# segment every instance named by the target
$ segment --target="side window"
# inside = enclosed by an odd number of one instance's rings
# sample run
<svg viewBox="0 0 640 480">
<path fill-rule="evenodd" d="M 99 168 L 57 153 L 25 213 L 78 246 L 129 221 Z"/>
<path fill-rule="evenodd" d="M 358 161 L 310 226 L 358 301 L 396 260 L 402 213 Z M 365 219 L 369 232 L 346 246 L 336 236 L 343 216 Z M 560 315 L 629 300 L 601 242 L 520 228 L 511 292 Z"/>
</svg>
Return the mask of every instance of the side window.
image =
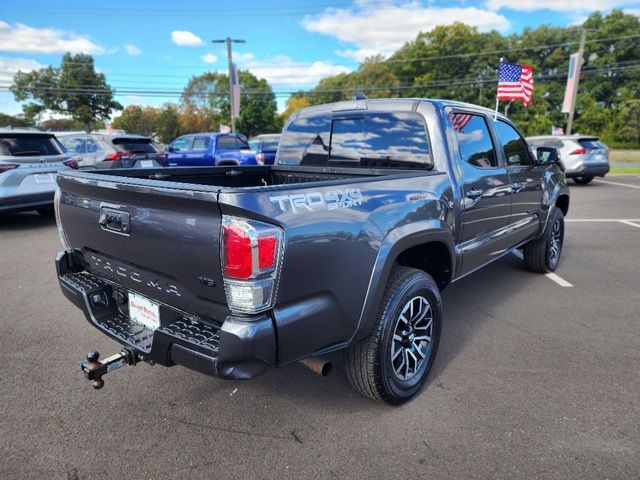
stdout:
<svg viewBox="0 0 640 480">
<path fill-rule="evenodd" d="M 82 137 L 64 137 L 59 139 L 66 149 L 68 153 L 77 154 L 86 153 L 86 145 Z"/>
<path fill-rule="evenodd" d="M 287 127 L 281 139 L 278 150 L 276 162 L 280 164 L 297 165 L 326 166 L 329 152 L 331 122 L 331 118 L 327 114 L 314 117 L 307 117 L 299 118 L 291 122 Z"/>
<path fill-rule="evenodd" d="M 188 136 L 184 136 L 186 137 L 180 137 L 174 141 L 171 145 L 174 151 L 188 151 L 190 147 L 192 137 Z"/>
<path fill-rule="evenodd" d="M 193 145 L 191 149 L 191 150 L 198 151 L 205 151 L 208 149 L 210 141 L 210 137 L 204 136 L 197 136 L 194 138 Z"/>
<path fill-rule="evenodd" d="M 232 150 L 237 149 L 236 137 L 226 136 L 218 136 L 217 140 L 216 149 L 219 150 Z"/>
<path fill-rule="evenodd" d="M 464 161 L 478 168 L 496 168 L 498 165 L 496 154 L 486 120 L 483 116 L 459 112 L 453 112 L 449 114 L 450 124 L 455 133 L 458 143 L 461 156 Z"/>
<path fill-rule="evenodd" d="M 239 137 L 236 137 L 235 140 L 235 148 L 238 149 L 248 149 L 250 148 L 248 143 L 246 141 Z"/>
<path fill-rule="evenodd" d="M 97 142 L 96 142 L 91 138 L 87 138 L 86 141 L 86 149 L 87 153 L 95 153 L 102 149 Z"/>
<path fill-rule="evenodd" d="M 372 168 L 420 168 L 431 164 L 431 159 L 425 125 L 418 115 L 406 112 L 396 112 L 394 113 L 378 113 L 368 114 L 361 118 L 334 119 L 333 123 L 331 141 L 330 162 L 346 165 L 355 165 Z"/>
<path fill-rule="evenodd" d="M 532 164 L 532 160 L 530 157 L 528 148 L 526 143 L 516 130 L 512 126 L 501 120 L 500 120 L 494 124 L 497 136 L 503 148 L 506 161 L 508 166 L 526 166 Z"/>
</svg>

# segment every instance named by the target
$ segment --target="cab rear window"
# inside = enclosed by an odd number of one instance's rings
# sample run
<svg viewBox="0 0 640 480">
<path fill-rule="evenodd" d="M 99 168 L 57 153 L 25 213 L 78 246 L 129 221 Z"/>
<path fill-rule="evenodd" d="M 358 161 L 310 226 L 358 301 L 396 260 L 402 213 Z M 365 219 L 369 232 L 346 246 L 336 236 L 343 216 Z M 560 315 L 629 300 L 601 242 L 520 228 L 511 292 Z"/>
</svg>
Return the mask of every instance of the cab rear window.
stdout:
<svg viewBox="0 0 640 480">
<path fill-rule="evenodd" d="M 420 115 L 409 112 L 376 112 L 350 115 L 341 115 L 331 118 L 327 115 L 315 117 L 305 117 L 294 120 L 288 127 L 280 142 L 278 149 L 278 163 L 326 166 L 347 166 L 373 168 L 433 168 L 426 127 Z"/>
<path fill-rule="evenodd" d="M 21 156 L 45 156 L 60 155 L 62 152 L 54 138 L 43 135 L 14 135 L 10 136 L 0 136 L 0 155 L 20 157 Z"/>
</svg>

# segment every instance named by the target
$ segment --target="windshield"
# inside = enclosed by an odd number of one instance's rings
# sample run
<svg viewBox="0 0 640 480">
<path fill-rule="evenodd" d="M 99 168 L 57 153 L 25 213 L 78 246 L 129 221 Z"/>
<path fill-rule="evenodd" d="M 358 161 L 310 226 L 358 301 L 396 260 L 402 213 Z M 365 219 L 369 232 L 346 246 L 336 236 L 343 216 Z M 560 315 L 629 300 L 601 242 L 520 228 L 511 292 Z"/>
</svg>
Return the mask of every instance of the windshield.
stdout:
<svg viewBox="0 0 640 480">
<path fill-rule="evenodd" d="M 0 155 L 11 156 L 49 156 L 62 154 L 59 144 L 51 137 L 44 135 L 30 135 L 0 136 Z"/>
</svg>

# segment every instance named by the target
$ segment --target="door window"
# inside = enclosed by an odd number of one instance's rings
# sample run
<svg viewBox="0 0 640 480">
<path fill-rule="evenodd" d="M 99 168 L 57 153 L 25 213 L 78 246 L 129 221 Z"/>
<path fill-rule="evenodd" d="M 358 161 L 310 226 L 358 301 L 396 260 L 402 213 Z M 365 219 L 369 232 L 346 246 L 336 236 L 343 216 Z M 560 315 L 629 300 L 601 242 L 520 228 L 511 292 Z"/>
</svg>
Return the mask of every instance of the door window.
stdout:
<svg viewBox="0 0 640 480">
<path fill-rule="evenodd" d="M 525 166 L 532 165 L 532 160 L 529 154 L 529 150 L 527 144 L 517 131 L 512 126 L 501 120 L 499 120 L 494 124 L 498 139 L 502 146 L 505 158 L 508 166 Z"/>
<path fill-rule="evenodd" d="M 196 136 L 194 139 L 192 149 L 194 151 L 205 151 L 208 149 L 210 141 L 210 137 L 204 136 Z"/>
<path fill-rule="evenodd" d="M 497 158 L 491 137 L 489 129 L 484 116 L 471 114 L 462 112 L 451 112 L 448 117 L 451 126 L 454 132 L 458 143 L 460 154 L 463 160 L 475 167 L 485 169 L 498 167 Z"/>
<path fill-rule="evenodd" d="M 174 151 L 188 151 L 190 147 L 192 137 L 187 136 L 185 137 L 181 137 L 175 140 L 171 145 Z"/>
</svg>

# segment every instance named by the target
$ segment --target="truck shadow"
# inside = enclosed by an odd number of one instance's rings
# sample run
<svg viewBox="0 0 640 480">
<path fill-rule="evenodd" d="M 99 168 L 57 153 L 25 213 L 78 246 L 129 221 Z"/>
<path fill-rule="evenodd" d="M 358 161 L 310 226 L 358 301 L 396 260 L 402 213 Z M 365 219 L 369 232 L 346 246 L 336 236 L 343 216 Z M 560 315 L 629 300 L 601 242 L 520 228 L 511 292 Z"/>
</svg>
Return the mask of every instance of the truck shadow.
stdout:
<svg viewBox="0 0 640 480">
<path fill-rule="evenodd" d="M 444 319 L 441 339 L 437 357 L 425 388 L 430 389 L 435 388 L 436 380 L 447 371 L 448 366 L 465 349 L 485 323 L 497 321 L 503 298 L 527 286 L 529 274 L 525 271 L 521 260 L 511 254 L 497 262 L 449 286 L 443 294 Z M 236 389 L 257 402 L 266 399 L 292 407 L 296 405 L 316 406 L 321 409 L 338 400 L 343 411 L 361 411 L 365 409 L 395 408 L 365 399 L 351 387 L 346 376 L 341 352 L 335 352 L 324 357 L 333 363 L 333 370 L 329 376 L 324 378 L 312 372 L 302 365 L 296 363 L 272 370 L 250 382 L 243 382 L 216 380 L 200 385 L 203 390 L 196 393 L 196 397 L 209 396 L 203 391 L 215 392 L 223 389 L 231 395 Z"/>
<path fill-rule="evenodd" d="M 0 214 L 0 231 L 22 231 L 35 229 L 44 227 L 55 226 L 55 219 L 53 216 L 47 217 L 39 215 L 37 212 L 18 212 L 20 213 L 8 214 Z"/>
</svg>

